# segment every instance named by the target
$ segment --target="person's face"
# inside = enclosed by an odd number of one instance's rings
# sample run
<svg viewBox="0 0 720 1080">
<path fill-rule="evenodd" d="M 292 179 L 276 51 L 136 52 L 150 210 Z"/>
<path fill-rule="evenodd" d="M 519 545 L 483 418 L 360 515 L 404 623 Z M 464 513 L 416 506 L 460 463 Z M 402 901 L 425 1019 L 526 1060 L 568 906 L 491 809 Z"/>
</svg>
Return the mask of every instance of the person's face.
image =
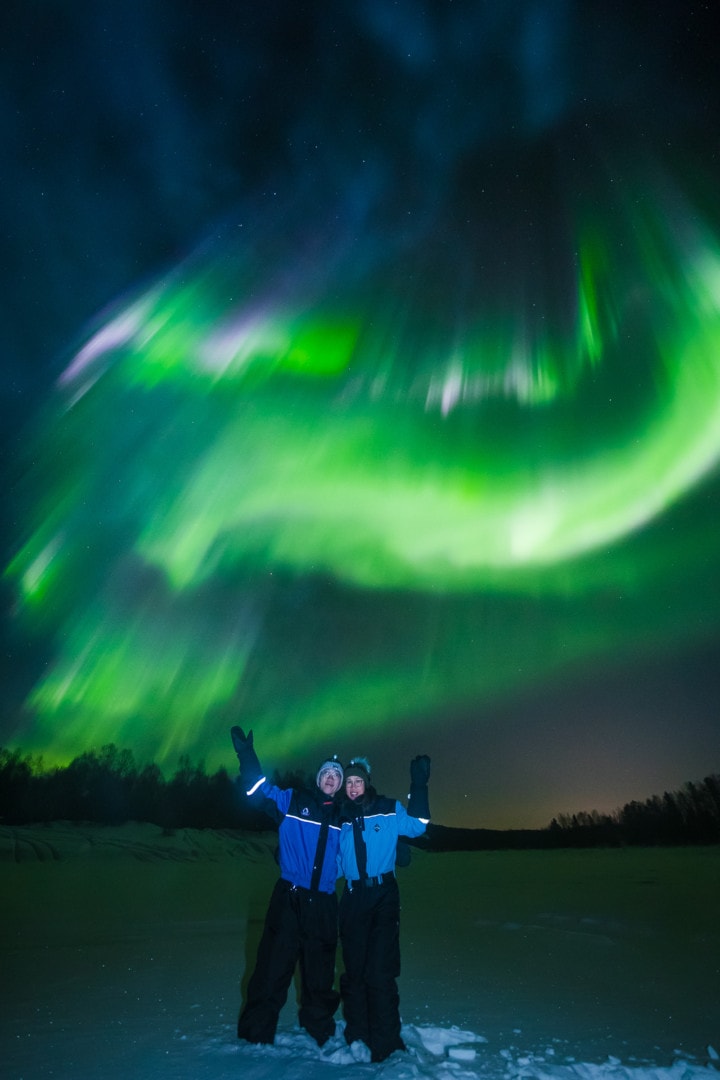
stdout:
<svg viewBox="0 0 720 1080">
<path fill-rule="evenodd" d="M 319 784 L 320 790 L 325 794 L 329 796 L 334 795 L 340 787 L 341 781 L 338 773 L 333 769 L 328 769 L 321 776 Z"/>
<path fill-rule="evenodd" d="M 348 799 L 355 800 L 364 795 L 365 791 L 365 781 L 358 777 L 350 776 L 345 783 L 345 789 Z"/>
</svg>

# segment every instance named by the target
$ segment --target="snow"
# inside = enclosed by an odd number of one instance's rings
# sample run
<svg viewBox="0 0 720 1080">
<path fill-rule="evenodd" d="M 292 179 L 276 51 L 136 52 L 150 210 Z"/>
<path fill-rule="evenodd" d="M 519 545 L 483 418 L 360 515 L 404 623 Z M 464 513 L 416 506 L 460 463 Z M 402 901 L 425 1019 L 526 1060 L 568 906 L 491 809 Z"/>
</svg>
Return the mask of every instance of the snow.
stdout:
<svg viewBox="0 0 720 1080">
<path fill-rule="evenodd" d="M 399 982 L 406 1049 L 379 1065 L 370 1064 L 362 1046 L 346 1046 L 339 1012 L 336 1036 L 321 1050 L 297 1025 L 294 999 L 284 1008 L 274 1047 L 256 1047 L 237 1041 L 235 1027 L 244 981 L 253 962 L 266 905 L 276 874 L 273 835 L 181 830 L 170 836 L 150 824 L 115 828 L 57 823 L 23 830 L 0 826 L 0 905 L 2 977 L 0 1067 L 6 1080 L 169 1080 L 173 1078 L 265 1080 L 367 1080 L 530 1078 L 537 1080 L 718 1080 L 720 1037 L 720 849 L 703 849 L 429 854 L 415 850 L 410 867 L 401 871 L 403 974 Z"/>
</svg>

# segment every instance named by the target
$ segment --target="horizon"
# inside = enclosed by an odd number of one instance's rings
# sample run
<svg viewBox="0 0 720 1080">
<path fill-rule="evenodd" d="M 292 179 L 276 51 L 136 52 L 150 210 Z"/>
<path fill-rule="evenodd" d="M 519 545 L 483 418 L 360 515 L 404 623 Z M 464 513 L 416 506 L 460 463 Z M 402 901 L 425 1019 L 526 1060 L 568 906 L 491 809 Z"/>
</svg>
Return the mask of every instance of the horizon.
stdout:
<svg viewBox="0 0 720 1080">
<path fill-rule="evenodd" d="M 113 772 L 121 765 L 129 767 L 139 776 L 147 767 L 158 768 L 163 784 L 169 784 L 186 764 L 210 778 L 224 771 L 233 783 L 238 774 L 233 764 L 221 761 L 216 765 L 204 758 L 193 759 L 192 755 L 182 754 L 176 762 L 163 765 L 150 759 L 146 760 L 137 757 L 132 748 L 109 744 L 102 747 L 89 747 L 65 760 L 52 758 L 40 753 L 33 754 L 20 747 L 0 746 L 0 751 L 17 754 L 25 761 L 31 759 L 33 775 L 45 776 L 57 770 L 63 771 L 79 758 L 87 755 L 102 759 L 102 751 L 112 749 L 115 753 Z M 479 823 L 469 819 L 445 819 L 432 811 L 432 793 L 431 798 L 431 824 L 449 829 L 472 830 L 496 832 L 521 831 L 547 831 L 559 819 L 567 819 L 577 815 L 595 815 L 617 817 L 629 803 L 641 803 L 669 795 L 676 795 L 690 785 L 698 785 L 720 775 L 712 770 L 702 776 L 689 777 L 673 787 L 656 790 L 644 794 L 634 793 L 611 807 L 584 805 L 555 811 L 545 820 L 531 824 L 499 819 L 492 822 Z M 270 781 L 277 774 L 282 784 L 285 777 L 299 776 L 305 783 L 313 784 L 314 768 L 304 768 L 300 762 L 292 766 L 275 765 L 264 772 Z M 390 794 L 405 802 L 405 796 L 380 790 L 380 794 Z M 119 762 L 125 755 L 130 755 L 130 761 Z"/>
</svg>

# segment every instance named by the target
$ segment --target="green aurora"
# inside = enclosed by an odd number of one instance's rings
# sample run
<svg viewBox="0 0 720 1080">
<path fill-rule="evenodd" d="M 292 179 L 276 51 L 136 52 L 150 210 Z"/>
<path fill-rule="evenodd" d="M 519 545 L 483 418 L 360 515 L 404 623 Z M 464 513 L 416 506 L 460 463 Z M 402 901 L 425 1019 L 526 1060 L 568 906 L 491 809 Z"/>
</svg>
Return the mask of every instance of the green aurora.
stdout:
<svg viewBox="0 0 720 1080">
<path fill-rule="evenodd" d="M 588 662 L 604 662 L 712 637 L 720 621 L 718 558 L 710 499 L 720 456 L 720 246 L 710 223 L 659 184 L 630 199 L 632 209 L 611 219 L 607 206 L 577 210 L 560 280 L 573 279 L 559 301 L 545 288 L 560 260 L 538 269 L 516 257 L 517 289 L 479 269 L 478 255 L 436 256 L 437 236 L 411 235 L 384 249 L 375 236 L 329 238 L 295 252 L 291 240 L 249 243 L 240 252 L 196 258 L 122 306 L 90 335 L 66 369 L 34 445 L 24 499 L 23 539 L 7 571 L 17 598 L 17 619 L 48 650 L 48 667 L 30 691 L 17 727 L 17 742 L 59 761 L 106 741 L 132 747 L 162 763 L 184 752 L 226 764 L 225 725 L 230 716 L 259 726 L 279 759 L 348 727 L 367 733 L 470 705 L 480 708 Z"/>
</svg>

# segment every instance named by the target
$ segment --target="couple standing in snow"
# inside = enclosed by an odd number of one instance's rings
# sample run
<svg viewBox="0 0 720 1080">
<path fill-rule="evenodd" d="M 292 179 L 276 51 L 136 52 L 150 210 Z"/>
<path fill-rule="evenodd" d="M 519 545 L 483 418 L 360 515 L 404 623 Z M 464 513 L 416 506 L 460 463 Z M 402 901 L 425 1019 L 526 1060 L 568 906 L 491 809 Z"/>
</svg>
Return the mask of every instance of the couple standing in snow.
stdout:
<svg viewBox="0 0 720 1080">
<path fill-rule="evenodd" d="M 371 782 L 369 762 L 363 758 L 355 758 L 344 769 L 336 757 L 323 762 L 317 773 L 315 789 L 281 789 L 267 782 L 254 749 L 252 733 L 233 726 L 231 734 L 240 765 L 240 778 L 248 798 L 278 823 L 280 876 L 271 896 L 255 967 L 247 988 L 247 999 L 238 1022 L 238 1036 L 253 1043 L 272 1043 L 295 968 L 299 962 L 301 985 L 299 1021 L 321 1047 L 335 1032 L 334 1014 L 342 997 L 346 1041 L 360 1059 L 368 1053 L 375 1063 L 404 1048 L 400 1032 L 399 998 L 396 979 L 400 971 L 399 926 L 399 893 L 394 871 L 399 836 L 416 837 L 424 832 L 429 820 L 428 783 L 431 759 L 420 755 L 411 762 L 411 786 L 407 809 L 398 801 L 378 795 Z M 340 995 L 333 989 L 338 922 L 345 970 L 340 979 Z M 339 874 L 346 879 L 339 905 L 335 885 Z"/>
</svg>

